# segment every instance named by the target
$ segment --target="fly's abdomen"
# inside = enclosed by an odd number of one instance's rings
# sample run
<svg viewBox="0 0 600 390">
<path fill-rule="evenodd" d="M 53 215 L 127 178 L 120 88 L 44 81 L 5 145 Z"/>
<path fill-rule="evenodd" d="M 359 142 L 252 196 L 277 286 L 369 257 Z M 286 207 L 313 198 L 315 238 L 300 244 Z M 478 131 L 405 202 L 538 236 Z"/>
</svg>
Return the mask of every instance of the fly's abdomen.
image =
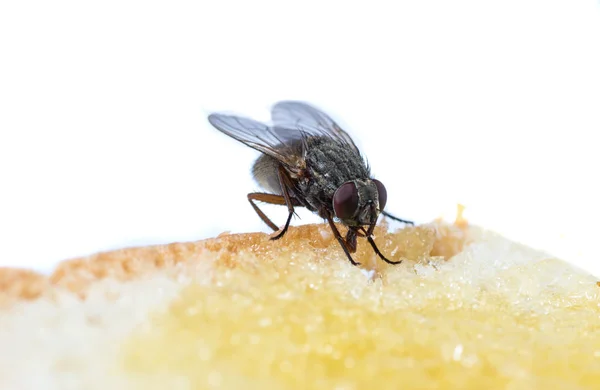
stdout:
<svg viewBox="0 0 600 390">
<path fill-rule="evenodd" d="M 275 159 L 263 153 L 255 162 L 252 168 L 252 173 L 254 178 L 261 188 L 271 193 L 281 195 L 282 193 L 278 176 L 279 162 Z"/>
</svg>

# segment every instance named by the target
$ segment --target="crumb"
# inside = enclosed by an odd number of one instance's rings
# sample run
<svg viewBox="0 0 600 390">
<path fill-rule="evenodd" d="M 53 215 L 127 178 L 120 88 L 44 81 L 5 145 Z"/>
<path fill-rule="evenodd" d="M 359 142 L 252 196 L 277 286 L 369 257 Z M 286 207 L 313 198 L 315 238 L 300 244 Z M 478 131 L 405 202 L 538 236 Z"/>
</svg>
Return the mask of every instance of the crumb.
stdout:
<svg viewBox="0 0 600 390">
<path fill-rule="evenodd" d="M 463 214 L 465 209 L 465 205 L 459 204 L 457 206 L 457 213 L 454 224 L 459 227 L 462 228 L 466 228 L 468 225 L 468 220 L 464 218 Z"/>
</svg>

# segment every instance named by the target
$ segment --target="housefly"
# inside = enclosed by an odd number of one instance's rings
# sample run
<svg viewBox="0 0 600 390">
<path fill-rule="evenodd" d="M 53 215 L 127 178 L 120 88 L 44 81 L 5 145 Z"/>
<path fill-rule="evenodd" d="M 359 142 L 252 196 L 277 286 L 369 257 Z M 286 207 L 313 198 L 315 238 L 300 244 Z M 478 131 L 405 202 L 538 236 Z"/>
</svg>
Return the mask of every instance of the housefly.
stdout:
<svg viewBox="0 0 600 390">
<path fill-rule="evenodd" d="M 271 108 L 272 125 L 268 125 L 248 118 L 218 113 L 209 114 L 209 123 L 220 131 L 240 142 L 262 153 L 253 165 L 252 172 L 255 179 L 266 192 L 255 192 L 247 194 L 250 204 L 261 219 L 278 234 L 270 238 L 275 241 L 285 235 L 296 207 L 305 207 L 327 221 L 334 235 L 351 263 L 359 266 L 350 253 L 356 253 L 358 236 L 365 237 L 377 255 L 388 264 L 398 264 L 402 261 L 391 261 L 381 253 L 372 237 L 380 213 L 396 221 L 413 225 L 413 222 L 398 218 L 385 212 L 387 193 L 383 184 L 371 176 L 369 167 L 350 136 L 333 120 L 326 114 L 309 104 L 293 101 L 281 101 Z M 284 227 L 280 230 L 257 205 L 256 201 L 286 206 L 289 213 Z M 333 221 L 339 221 L 349 229 L 343 238 Z"/>
</svg>

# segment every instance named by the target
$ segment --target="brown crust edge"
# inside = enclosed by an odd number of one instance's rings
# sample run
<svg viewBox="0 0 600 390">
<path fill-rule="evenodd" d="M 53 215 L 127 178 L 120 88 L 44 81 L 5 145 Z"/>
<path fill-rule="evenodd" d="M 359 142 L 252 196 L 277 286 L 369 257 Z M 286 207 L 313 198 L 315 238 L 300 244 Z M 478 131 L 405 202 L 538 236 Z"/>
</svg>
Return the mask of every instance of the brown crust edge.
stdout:
<svg viewBox="0 0 600 390">
<path fill-rule="evenodd" d="M 31 301 L 50 293 L 54 290 L 67 291 L 85 298 L 85 290 L 94 282 L 108 278 L 112 278 L 124 282 L 138 278 L 153 271 L 160 270 L 182 263 L 186 263 L 192 258 L 201 258 L 204 251 L 234 253 L 244 248 L 248 248 L 250 243 L 259 238 L 266 238 L 266 233 L 243 233 L 237 234 L 225 235 L 193 242 L 177 242 L 168 244 L 126 248 L 103 252 L 88 256 L 65 260 L 59 263 L 50 275 L 45 275 L 32 270 L 7 267 L 0 267 L 0 308 L 17 300 Z"/>
<path fill-rule="evenodd" d="M 0 267 L 0 308 L 18 300 L 32 301 L 49 294 L 54 290 L 68 291 L 84 298 L 86 289 L 94 282 L 108 278 L 112 278 L 123 282 L 135 279 L 154 271 L 176 266 L 177 264 L 188 263 L 193 259 L 202 260 L 202 253 L 208 251 L 229 255 L 254 246 L 258 240 L 270 246 L 266 233 L 242 233 L 238 234 L 222 234 L 216 237 L 192 242 L 178 242 L 169 244 L 127 248 L 98 253 L 90 256 L 66 260 L 59 263 L 52 274 L 48 276 L 31 270 L 6 267 Z M 464 206 L 458 205 L 457 218 L 452 226 L 466 233 L 469 223 L 462 217 Z M 288 236 L 293 240 L 294 236 L 303 235 L 318 225 L 303 225 L 289 229 Z M 441 250 L 448 253 L 456 253 L 462 250 L 464 240 L 459 240 L 454 248 L 442 248 Z M 442 219 L 437 219 L 434 224 L 440 228 L 443 224 Z M 322 242 L 321 245 L 327 245 L 331 238 Z"/>
</svg>

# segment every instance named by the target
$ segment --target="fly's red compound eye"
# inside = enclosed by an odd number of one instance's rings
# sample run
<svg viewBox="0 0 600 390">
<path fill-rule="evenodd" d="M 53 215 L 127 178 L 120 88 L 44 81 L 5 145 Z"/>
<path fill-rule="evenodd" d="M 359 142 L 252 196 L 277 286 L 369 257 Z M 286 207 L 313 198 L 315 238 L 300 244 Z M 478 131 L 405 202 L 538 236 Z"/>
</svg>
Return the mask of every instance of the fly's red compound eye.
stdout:
<svg viewBox="0 0 600 390">
<path fill-rule="evenodd" d="M 379 208 L 381 211 L 384 210 L 386 204 L 387 198 L 387 192 L 385 186 L 381 182 L 377 180 L 373 180 L 373 181 L 376 185 L 378 193 Z"/>
<path fill-rule="evenodd" d="M 336 191 L 333 198 L 333 205 L 335 213 L 338 218 L 343 220 L 352 218 L 356 213 L 358 206 L 358 191 L 354 183 L 348 182 L 341 185 Z"/>
</svg>

